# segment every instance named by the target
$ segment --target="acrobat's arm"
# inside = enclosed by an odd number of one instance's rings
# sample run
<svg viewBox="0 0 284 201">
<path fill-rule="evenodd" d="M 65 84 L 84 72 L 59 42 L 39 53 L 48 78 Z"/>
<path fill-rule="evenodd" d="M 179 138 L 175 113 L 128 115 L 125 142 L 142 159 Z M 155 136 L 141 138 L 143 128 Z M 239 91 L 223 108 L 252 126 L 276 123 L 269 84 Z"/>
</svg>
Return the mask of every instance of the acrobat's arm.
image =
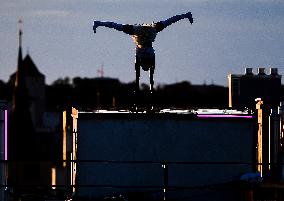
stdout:
<svg viewBox="0 0 284 201">
<path fill-rule="evenodd" d="M 97 27 L 102 26 L 115 29 L 119 31 L 123 31 L 123 26 L 124 25 L 113 22 L 108 22 L 94 21 L 93 29 L 95 34 L 96 32 Z"/>
<path fill-rule="evenodd" d="M 177 21 L 187 18 L 190 22 L 192 25 L 193 21 L 193 20 L 191 12 L 188 12 L 188 13 L 177 15 L 174 16 L 166 20 L 162 21 L 156 23 L 156 26 L 157 32 L 161 31 L 165 28 L 176 22 L 179 22 Z"/>
<path fill-rule="evenodd" d="M 125 24 L 120 24 L 112 22 L 108 22 L 94 21 L 93 29 L 95 34 L 96 32 L 97 27 L 101 26 L 105 26 L 106 27 L 115 29 L 119 31 L 122 31 L 127 34 L 132 35 L 134 34 L 134 29 L 133 25 Z"/>
</svg>

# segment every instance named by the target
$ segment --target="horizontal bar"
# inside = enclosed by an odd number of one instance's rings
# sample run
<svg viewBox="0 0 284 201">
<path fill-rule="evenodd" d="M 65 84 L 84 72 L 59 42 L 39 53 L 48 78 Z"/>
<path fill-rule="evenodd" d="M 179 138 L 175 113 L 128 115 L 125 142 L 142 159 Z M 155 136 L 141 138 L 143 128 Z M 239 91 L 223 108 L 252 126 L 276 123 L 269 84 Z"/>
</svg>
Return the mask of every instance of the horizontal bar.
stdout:
<svg viewBox="0 0 284 201">
<path fill-rule="evenodd" d="M 48 163 L 52 162 L 56 163 L 60 162 L 79 163 L 92 163 L 111 164 L 157 164 L 162 165 L 179 164 L 200 165 L 205 164 L 203 165 L 209 164 L 207 165 L 215 164 L 234 165 L 232 164 L 249 165 L 260 165 L 264 164 L 269 165 L 284 165 L 284 163 L 260 163 L 248 162 L 232 161 L 228 162 L 224 161 L 125 161 L 105 160 L 68 160 L 50 161 L 32 160 L 28 160 L 24 161 L 24 160 L 19 161 L 13 160 L 0 160 L 0 163 L 28 163 Z"/>
</svg>

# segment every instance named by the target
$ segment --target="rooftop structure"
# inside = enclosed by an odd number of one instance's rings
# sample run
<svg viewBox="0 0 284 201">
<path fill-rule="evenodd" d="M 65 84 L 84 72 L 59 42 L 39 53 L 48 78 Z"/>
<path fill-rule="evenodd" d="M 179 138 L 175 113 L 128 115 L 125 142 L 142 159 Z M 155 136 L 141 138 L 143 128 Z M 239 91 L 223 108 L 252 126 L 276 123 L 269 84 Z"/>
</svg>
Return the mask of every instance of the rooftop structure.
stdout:
<svg viewBox="0 0 284 201">
<path fill-rule="evenodd" d="M 269 68 L 269 74 L 265 73 L 266 68 L 258 68 L 258 71 L 255 75 L 252 68 L 246 68 L 245 74 L 231 74 L 228 76 L 229 86 L 229 107 L 241 109 L 246 108 L 255 109 L 255 98 L 261 98 L 265 104 L 271 108 L 277 108 L 280 102 L 281 75 L 278 74 L 278 68 Z"/>
<path fill-rule="evenodd" d="M 228 186 L 231 182 L 238 181 L 242 174 L 254 171 L 256 149 L 254 151 L 256 133 L 254 116 L 245 111 L 209 109 L 189 110 L 182 110 L 164 109 L 151 114 L 145 111 L 135 112 L 124 110 L 117 111 L 99 110 L 90 112 L 78 111 L 73 108 L 72 117 L 73 143 L 67 142 L 66 144 L 73 144 L 71 149 L 62 152 L 72 157 L 72 174 L 74 191 L 81 199 L 98 199 L 120 195 L 132 200 L 131 195 L 144 196 L 145 200 L 161 200 L 164 195 L 169 199 L 185 199 L 196 195 L 191 190 L 209 185 L 219 193 L 217 197 L 210 193 L 201 198 L 205 200 L 232 200 L 234 195 L 214 188 L 222 183 Z"/>
</svg>

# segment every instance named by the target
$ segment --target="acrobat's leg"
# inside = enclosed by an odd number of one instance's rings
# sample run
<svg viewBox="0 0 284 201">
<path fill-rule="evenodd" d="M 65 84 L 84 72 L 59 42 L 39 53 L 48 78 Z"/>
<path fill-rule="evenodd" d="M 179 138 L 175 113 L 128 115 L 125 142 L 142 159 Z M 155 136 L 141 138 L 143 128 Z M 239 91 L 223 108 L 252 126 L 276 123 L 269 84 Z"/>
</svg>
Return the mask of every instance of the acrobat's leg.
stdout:
<svg viewBox="0 0 284 201">
<path fill-rule="evenodd" d="M 140 72 L 140 63 L 138 59 L 136 57 L 135 65 L 136 79 L 134 93 L 134 108 L 133 108 L 135 112 L 138 112 L 138 108 L 140 104 L 139 101 L 140 97 L 139 99 L 140 93 L 139 88 Z"/>
<path fill-rule="evenodd" d="M 154 77 L 155 63 L 155 56 L 151 61 L 151 65 L 149 74 L 150 82 L 150 93 L 153 94 L 154 81 Z"/>
<path fill-rule="evenodd" d="M 154 77 L 153 79 L 154 75 L 154 67 L 151 67 L 149 71 L 150 83 L 150 94 L 149 99 L 150 97 L 149 102 L 150 100 L 149 104 L 150 108 L 149 108 L 150 110 L 149 111 L 153 112 L 154 104 L 154 96 L 153 91 L 154 93 L 153 89 L 154 90 L 153 86 L 154 88 Z"/>
<path fill-rule="evenodd" d="M 153 93 L 154 81 L 154 77 L 153 79 L 154 73 L 154 69 L 155 68 L 151 67 L 149 72 L 150 84 L 150 91 L 151 95 Z"/>
<path fill-rule="evenodd" d="M 135 86 L 135 90 L 136 96 L 139 92 L 139 87 L 140 73 L 140 65 L 138 61 L 136 60 L 135 66 L 136 78 Z"/>
</svg>

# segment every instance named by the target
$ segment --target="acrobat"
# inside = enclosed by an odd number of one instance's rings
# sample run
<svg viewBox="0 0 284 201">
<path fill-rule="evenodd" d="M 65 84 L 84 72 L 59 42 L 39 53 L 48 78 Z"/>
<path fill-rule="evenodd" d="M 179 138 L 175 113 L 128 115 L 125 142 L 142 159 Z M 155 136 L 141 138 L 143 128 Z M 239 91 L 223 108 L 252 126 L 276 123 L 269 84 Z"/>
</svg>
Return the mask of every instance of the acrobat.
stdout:
<svg viewBox="0 0 284 201">
<path fill-rule="evenodd" d="M 97 27 L 102 26 L 115 29 L 116 30 L 121 31 L 132 36 L 133 39 L 136 46 L 136 59 L 135 63 L 136 79 L 136 83 L 135 90 L 138 94 L 139 89 L 140 71 L 140 67 L 145 71 L 149 71 L 150 85 L 150 90 L 151 94 L 153 93 L 154 79 L 153 77 L 155 68 L 155 52 L 152 46 L 152 44 L 155 40 L 157 33 L 161 31 L 168 26 L 180 20 L 187 18 L 192 25 L 193 21 L 191 12 L 187 12 L 187 13 L 174 16 L 164 21 L 156 22 L 149 24 L 136 24 L 132 25 L 126 24 L 119 24 L 114 22 L 110 22 L 94 21 L 93 29 L 95 34 Z"/>
</svg>

